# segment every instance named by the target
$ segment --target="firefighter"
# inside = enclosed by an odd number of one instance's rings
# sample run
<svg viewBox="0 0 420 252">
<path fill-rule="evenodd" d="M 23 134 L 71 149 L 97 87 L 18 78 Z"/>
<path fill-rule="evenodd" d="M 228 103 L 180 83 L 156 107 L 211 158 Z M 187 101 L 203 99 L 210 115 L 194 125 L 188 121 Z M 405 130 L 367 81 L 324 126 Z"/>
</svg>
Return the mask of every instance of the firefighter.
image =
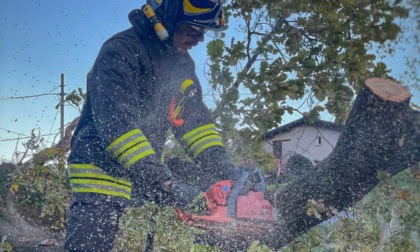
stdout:
<svg viewBox="0 0 420 252">
<path fill-rule="evenodd" d="M 148 0 L 142 9 L 133 10 L 129 15 L 132 27 L 113 36 L 104 43 L 87 77 L 87 96 L 78 125 L 73 135 L 67 170 L 72 189 L 73 199 L 70 210 L 65 248 L 71 251 L 110 251 L 113 247 L 119 219 L 125 207 L 129 206 L 136 198 L 174 207 L 193 213 L 205 211 L 205 202 L 201 192 L 208 189 L 214 182 L 228 179 L 236 181 L 242 172 L 233 165 L 227 155 L 217 129 L 202 99 L 202 90 L 195 72 L 195 64 L 187 51 L 204 40 L 204 35 L 207 30 L 221 31 L 225 28 L 223 17 L 221 0 Z M 169 128 L 195 162 L 187 168 L 188 164 L 171 160 L 166 164 L 161 162 L 162 152 Z M 183 183 L 189 181 L 189 185 Z"/>
</svg>

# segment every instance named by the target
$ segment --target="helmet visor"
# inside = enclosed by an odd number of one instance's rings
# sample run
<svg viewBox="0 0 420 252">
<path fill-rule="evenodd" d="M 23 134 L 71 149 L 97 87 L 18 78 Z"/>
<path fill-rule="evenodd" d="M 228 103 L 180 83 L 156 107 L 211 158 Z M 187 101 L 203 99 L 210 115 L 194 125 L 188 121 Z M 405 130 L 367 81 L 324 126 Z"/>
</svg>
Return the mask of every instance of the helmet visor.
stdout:
<svg viewBox="0 0 420 252">
<path fill-rule="evenodd" d="M 223 17 L 223 9 L 220 0 L 209 0 L 205 1 L 201 0 L 183 0 L 182 8 L 181 8 L 177 19 L 177 23 L 188 23 L 194 26 L 201 27 L 205 29 L 210 30 L 218 31 L 226 29 L 225 23 Z"/>
</svg>

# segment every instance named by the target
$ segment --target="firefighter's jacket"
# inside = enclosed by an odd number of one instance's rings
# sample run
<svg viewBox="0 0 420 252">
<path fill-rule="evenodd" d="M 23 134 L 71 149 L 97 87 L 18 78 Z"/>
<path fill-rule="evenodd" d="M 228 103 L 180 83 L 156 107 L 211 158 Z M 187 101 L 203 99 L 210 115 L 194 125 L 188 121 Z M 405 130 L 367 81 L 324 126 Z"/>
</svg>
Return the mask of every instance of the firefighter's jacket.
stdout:
<svg viewBox="0 0 420 252">
<path fill-rule="evenodd" d="M 89 202 L 110 201 L 127 202 L 131 197 L 131 191 L 134 184 L 159 182 L 169 178 L 164 174 L 165 167 L 160 161 L 168 130 L 171 129 L 176 138 L 203 170 L 210 172 L 219 179 L 227 179 L 230 175 L 226 168 L 228 159 L 218 132 L 202 99 L 202 89 L 195 73 L 195 65 L 190 55 L 177 52 L 172 48 L 159 40 L 151 29 L 150 22 L 138 11 L 130 13 L 131 28 L 115 35 L 104 43 L 87 78 L 87 96 L 78 125 L 72 138 L 71 151 L 68 161 L 68 172 L 73 193 L 73 200 L 77 202 Z M 146 173 L 146 178 L 135 174 Z"/>
</svg>

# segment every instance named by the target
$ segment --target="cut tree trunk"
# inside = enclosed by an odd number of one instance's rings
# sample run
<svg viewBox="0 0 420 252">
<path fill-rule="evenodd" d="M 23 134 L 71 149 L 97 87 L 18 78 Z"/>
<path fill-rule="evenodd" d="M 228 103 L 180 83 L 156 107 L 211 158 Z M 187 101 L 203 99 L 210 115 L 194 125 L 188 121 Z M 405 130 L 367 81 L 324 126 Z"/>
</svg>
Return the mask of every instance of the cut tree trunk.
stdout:
<svg viewBox="0 0 420 252">
<path fill-rule="evenodd" d="M 332 208 L 340 211 L 353 205 L 376 186 L 380 182 L 377 177 L 378 171 L 386 172 L 391 176 L 415 164 L 420 162 L 420 112 L 409 107 L 411 95 L 405 87 L 391 80 L 373 78 L 367 80 L 357 96 L 345 127 L 332 153 L 311 171 L 276 193 L 275 200 L 281 218 L 272 232 L 266 233 L 260 238 L 262 242 L 274 248 L 280 248 L 287 244 L 301 234 L 330 217 L 324 212 L 320 219 L 307 215 L 309 201 L 321 203 L 328 209 Z"/>
</svg>

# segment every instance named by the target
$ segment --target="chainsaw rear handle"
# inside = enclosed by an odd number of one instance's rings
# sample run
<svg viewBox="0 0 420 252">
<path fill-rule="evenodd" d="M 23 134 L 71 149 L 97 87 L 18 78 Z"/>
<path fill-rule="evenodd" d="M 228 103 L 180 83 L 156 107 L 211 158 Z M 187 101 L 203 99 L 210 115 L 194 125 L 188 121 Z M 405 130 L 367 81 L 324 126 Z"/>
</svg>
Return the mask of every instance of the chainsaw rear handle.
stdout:
<svg viewBox="0 0 420 252">
<path fill-rule="evenodd" d="M 257 168 L 253 171 L 252 175 L 248 172 L 247 171 L 243 171 L 240 178 L 235 183 L 231 191 L 227 200 L 227 215 L 230 217 L 236 217 L 237 209 L 237 204 L 238 198 L 243 192 L 247 182 L 250 178 L 257 181 L 259 181 L 254 184 L 253 184 L 251 189 L 258 192 L 264 193 L 265 191 L 265 187 L 264 176 L 261 170 Z M 251 176 L 253 177 L 251 178 L 249 177 Z M 251 183 L 253 182 L 255 181 L 251 181 Z"/>
<path fill-rule="evenodd" d="M 244 171 L 238 181 L 236 181 L 227 199 L 227 215 L 230 217 L 235 217 L 236 215 L 236 203 L 240 193 L 244 185 L 248 178 L 249 174 L 248 172 Z"/>
<path fill-rule="evenodd" d="M 253 188 L 257 191 L 263 193 L 264 195 L 265 189 L 266 189 L 264 176 L 262 170 L 258 168 L 257 167 L 254 171 L 254 176 L 258 176 L 258 180 L 259 180 L 254 186 Z"/>
</svg>

